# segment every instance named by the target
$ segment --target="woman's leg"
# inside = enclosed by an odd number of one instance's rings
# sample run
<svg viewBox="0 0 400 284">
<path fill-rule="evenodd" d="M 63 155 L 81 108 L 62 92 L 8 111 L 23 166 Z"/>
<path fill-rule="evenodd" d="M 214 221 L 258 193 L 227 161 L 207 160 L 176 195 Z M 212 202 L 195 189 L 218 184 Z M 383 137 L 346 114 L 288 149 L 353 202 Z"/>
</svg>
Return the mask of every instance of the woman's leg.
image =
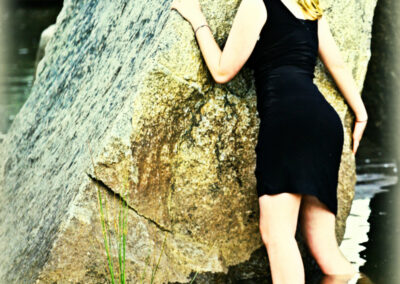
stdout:
<svg viewBox="0 0 400 284">
<path fill-rule="evenodd" d="M 266 247 L 268 255 L 273 283 L 276 284 L 301 284 L 305 282 L 304 267 L 295 236 L 298 214 L 302 195 L 298 194 L 284 192 L 284 193 L 269 195 L 263 195 L 259 197 L 260 215 L 260 220 L 259 227 L 262 239 Z"/>
<path fill-rule="evenodd" d="M 324 274 L 329 275 L 353 275 L 358 271 L 345 257 L 340 250 L 336 239 L 335 230 L 335 215 L 329 210 L 325 204 L 321 202 L 318 198 L 312 195 L 303 195 L 303 197 L 300 208 L 300 222 L 301 232 L 309 248 L 311 253 L 317 262 Z"/>
</svg>

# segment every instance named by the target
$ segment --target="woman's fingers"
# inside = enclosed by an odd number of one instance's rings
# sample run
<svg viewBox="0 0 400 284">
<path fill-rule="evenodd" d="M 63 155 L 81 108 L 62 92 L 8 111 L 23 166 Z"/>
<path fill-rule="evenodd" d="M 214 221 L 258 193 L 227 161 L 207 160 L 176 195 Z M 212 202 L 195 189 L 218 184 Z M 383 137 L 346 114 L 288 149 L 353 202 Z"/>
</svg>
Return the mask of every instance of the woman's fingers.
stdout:
<svg viewBox="0 0 400 284">
<path fill-rule="evenodd" d="M 353 150 L 352 150 L 354 154 L 357 152 L 358 147 L 363 135 L 364 131 L 366 127 L 366 122 L 355 122 L 355 124 L 353 132 Z"/>
<path fill-rule="evenodd" d="M 359 142 L 358 140 L 354 140 L 353 143 L 353 150 L 352 150 L 354 155 L 355 153 L 356 155 L 357 148 L 358 150 Z"/>
<path fill-rule="evenodd" d="M 174 9 L 180 13 L 183 18 L 190 22 L 191 19 L 195 17 L 200 13 L 201 13 L 201 8 L 198 0 L 173 0 L 171 4 L 170 9 L 172 10 Z"/>
</svg>

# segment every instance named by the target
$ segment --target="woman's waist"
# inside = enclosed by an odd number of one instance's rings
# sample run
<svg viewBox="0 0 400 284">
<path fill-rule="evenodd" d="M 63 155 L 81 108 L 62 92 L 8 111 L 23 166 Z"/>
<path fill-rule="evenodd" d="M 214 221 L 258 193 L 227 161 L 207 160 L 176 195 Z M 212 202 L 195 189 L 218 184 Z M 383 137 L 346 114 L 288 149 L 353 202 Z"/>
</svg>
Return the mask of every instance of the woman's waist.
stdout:
<svg viewBox="0 0 400 284">
<path fill-rule="evenodd" d="M 314 66 L 295 64 L 284 64 L 282 65 L 275 66 L 271 65 L 267 65 L 260 67 L 259 68 L 255 70 L 255 74 L 256 78 L 265 79 L 266 79 L 273 77 L 282 76 L 302 75 L 306 77 L 308 77 L 312 79 L 314 78 Z"/>
<path fill-rule="evenodd" d="M 308 71 L 296 66 L 280 66 L 264 74 L 259 74 L 256 78 L 256 87 L 258 92 L 275 92 L 286 93 L 290 95 L 292 93 L 306 92 L 315 91 L 316 86 L 313 81 L 314 75 L 309 73 Z"/>
<path fill-rule="evenodd" d="M 318 90 L 316 86 L 314 90 L 299 90 L 290 92 L 274 91 L 258 94 L 257 95 L 257 110 L 260 115 L 275 115 L 277 114 L 291 112 L 295 110 L 314 109 L 319 109 L 327 105 L 328 103 L 322 94 Z"/>
</svg>

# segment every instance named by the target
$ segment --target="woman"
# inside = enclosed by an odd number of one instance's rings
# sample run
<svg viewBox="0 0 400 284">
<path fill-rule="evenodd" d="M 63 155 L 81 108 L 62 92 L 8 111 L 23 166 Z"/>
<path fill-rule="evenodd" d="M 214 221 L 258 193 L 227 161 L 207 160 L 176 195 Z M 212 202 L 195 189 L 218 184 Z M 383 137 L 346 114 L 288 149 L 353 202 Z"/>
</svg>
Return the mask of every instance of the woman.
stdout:
<svg viewBox="0 0 400 284">
<path fill-rule="evenodd" d="M 341 55 L 317 0 L 241 0 L 223 51 L 218 46 L 202 12 L 198 0 L 173 0 L 171 8 L 177 10 L 192 26 L 205 61 L 215 81 L 222 84 L 232 80 L 246 62 L 254 69 L 260 125 L 256 149 L 257 159 L 255 171 L 260 210 L 260 220 L 259 227 L 262 239 L 267 249 L 273 283 L 304 283 L 305 279 L 303 263 L 295 237 L 298 217 L 300 213 L 301 230 L 310 251 L 325 275 L 354 276 L 358 271 L 341 253 L 335 237 L 335 219 L 337 212 L 337 183 L 344 136 L 341 120 L 335 110 L 325 99 L 313 82 L 313 74 L 318 54 L 357 117 L 353 132 L 353 153 L 355 154 L 365 128 L 368 116 L 355 82 Z"/>
</svg>

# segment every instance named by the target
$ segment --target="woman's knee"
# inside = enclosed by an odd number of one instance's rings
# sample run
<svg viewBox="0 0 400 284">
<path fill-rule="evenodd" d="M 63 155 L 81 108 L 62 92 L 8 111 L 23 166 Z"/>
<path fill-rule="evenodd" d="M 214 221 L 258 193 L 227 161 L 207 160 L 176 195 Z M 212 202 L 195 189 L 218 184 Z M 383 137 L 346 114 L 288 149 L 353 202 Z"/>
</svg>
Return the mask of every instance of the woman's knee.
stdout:
<svg viewBox="0 0 400 284">
<path fill-rule="evenodd" d="M 288 226 L 285 227 L 285 223 L 284 225 L 283 223 L 281 227 L 269 227 L 269 229 L 267 225 L 263 225 L 260 221 L 259 229 L 262 241 L 267 246 L 274 246 L 287 243 L 287 242 L 292 240 L 295 239 L 295 233 L 294 233 L 292 228 Z"/>
</svg>

